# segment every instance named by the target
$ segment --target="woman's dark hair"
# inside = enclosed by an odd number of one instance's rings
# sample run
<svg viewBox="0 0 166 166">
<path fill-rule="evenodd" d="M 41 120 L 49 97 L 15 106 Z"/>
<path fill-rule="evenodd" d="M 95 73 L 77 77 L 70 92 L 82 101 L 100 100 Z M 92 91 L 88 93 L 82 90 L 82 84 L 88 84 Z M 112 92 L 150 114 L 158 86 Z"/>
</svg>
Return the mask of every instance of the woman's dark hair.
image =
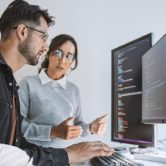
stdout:
<svg viewBox="0 0 166 166">
<path fill-rule="evenodd" d="M 40 72 L 42 68 L 48 68 L 49 63 L 49 59 L 48 58 L 51 54 L 51 52 L 58 48 L 63 44 L 68 41 L 70 41 L 72 44 L 73 42 L 73 44 L 75 48 L 75 59 L 74 57 L 75 62 L 75 66 L 72 68 L 70 69 L 72 70 L 76 69 L 76 68 L 78 65 L 78 55 L 77 44 L 75 40 L 72 36 L 66 34 L 62 34 L 60 35 L 59 35 L 52 39 L 51 43 L 49 47 L 49 51 L 47 53 L 47 57 L 44 61 L 41 66 L 41 69 L 39 70 Z"/>
<path fill-rule="evenodd" d="M 36 25 L 40 25 L 40 18 L 41 16 L 44 18 L 48 25 L 49 26 L 54 24 L 53 16 L 50 16 L 47 11 L 48 10 L 42 10 L 39 6 L 30 4 L 25 1 L 21 0 L 14 0 L 13 2 L 9 4 L 9 5 L 6 9 L 2 15 L 0 19 L 0 26 L 1 38 L 4 40 L 8 38 L 12 29 L 18 24 L 20 23 L 24 23 L 28 22 L 32 23 Z"/>
</svg>

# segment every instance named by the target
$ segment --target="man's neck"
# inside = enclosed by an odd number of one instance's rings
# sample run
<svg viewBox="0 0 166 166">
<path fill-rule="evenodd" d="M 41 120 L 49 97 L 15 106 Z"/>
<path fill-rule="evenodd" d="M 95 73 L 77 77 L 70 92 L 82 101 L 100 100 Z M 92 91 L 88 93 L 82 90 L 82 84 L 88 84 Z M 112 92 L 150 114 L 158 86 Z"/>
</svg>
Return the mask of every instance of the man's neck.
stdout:
<svg viewBox="0 0 166 166">
<path fill-rule="evenodd" d="M 18 51 L 16 46 L 13 46 L 13 42 L 12 44 L 11 41 L 0 41 L 0 51 L 3 57 L 6 62 L 11 68 L 13 71 L 13 73 L 17 71 L 19 69 L 25 64 L 26 64 L 26 62 L 23 57 Z"/>
</svg>

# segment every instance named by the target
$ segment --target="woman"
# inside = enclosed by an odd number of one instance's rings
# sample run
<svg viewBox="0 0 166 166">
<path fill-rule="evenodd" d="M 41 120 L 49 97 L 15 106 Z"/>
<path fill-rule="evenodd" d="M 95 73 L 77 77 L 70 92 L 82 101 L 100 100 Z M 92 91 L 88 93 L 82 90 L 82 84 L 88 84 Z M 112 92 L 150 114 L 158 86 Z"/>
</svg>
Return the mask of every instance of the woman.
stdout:
<svg viewBox="0 0 166 166">
<path fill-rule="evenodd" d="M 89 124 L 85 124 L 82 119 L 81 112 L 81 107 L 79 91 L 77 87 L 72 82 L 67 81 L 68 71 L 76 69 L 78 64 L 77 49 L 77 44 L 73 37 L 63 34 L 54 38 L 51 43 L 45 60 L 42 65 L 39 75 L 26 77 L 20 84 L 20 89 L 19 91 L 21 107 L 21 113 L 24 118 L 22 125 L 22 131 L 25 138 L 30 142 L 42 146 L 46 147 L 63 148 L 73 143 L 69 140 L 79 137 L 80 135 L 95 134 L 100 134 L 103 132 L 105 125 L 105 115 L 98 118 Z"/>
</svg>

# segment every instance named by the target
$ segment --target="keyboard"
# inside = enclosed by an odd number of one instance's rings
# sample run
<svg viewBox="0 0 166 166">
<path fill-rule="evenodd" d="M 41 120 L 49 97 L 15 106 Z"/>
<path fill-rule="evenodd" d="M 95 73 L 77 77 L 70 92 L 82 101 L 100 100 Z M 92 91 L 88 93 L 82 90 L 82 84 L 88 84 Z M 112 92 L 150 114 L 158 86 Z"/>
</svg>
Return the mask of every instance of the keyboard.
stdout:
<svg viewBox="0 0 166 166">
<path fill-rule="evenodd" d="M 144 166 L 143 164 L 135 162 L 134 160 L 130 159 L 127 157 L 126 157 L 123 155 L 117 152 L 114 152 L 111 156 L 97 157 L 96 157 L 92 159 L 91 159 L 90 163 L 91 161 L 92 166 Z"/>
</svg>

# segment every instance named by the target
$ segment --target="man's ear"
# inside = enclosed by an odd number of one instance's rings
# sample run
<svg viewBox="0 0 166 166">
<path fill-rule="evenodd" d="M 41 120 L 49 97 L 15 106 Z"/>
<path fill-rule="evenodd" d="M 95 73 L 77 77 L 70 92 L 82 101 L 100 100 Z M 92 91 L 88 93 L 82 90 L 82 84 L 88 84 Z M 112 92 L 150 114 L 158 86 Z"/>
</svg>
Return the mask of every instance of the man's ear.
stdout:
<svg viewBox="0 0 166 166">
<path fill-rule="evenodd" d="M 17 26 L 16 31 L 18 37 L 20 41 L 23 41 L 27 38 L 28 34 L 28 30 L 26 26 L 23 24 L 21 24 Z"/>
</svg>

